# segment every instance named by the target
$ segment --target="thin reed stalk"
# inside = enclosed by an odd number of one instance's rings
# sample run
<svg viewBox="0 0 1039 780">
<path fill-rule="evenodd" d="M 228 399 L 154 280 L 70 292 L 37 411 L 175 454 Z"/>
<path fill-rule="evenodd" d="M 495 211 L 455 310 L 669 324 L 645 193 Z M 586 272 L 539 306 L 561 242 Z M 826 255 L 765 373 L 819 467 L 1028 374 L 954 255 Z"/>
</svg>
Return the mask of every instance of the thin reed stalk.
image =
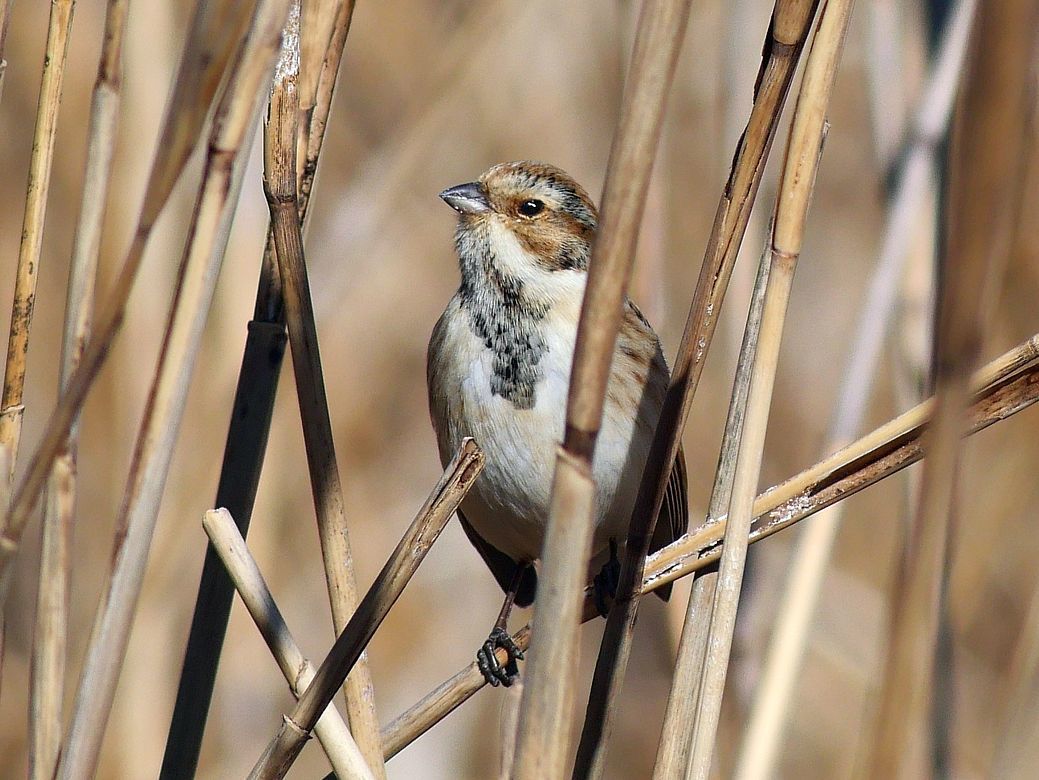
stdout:
<svg viewBox="0 0 1039 780">
<path fill-rule="evenodd" d="M 0 395 L 0 447 L 4 452 L 0 460 L 7 468 L 0 475 L 7 491 L 13 478 L 23 418 L 23 396 L 29 338 L 34 308 L 58 116 L 75 4 L 75 0 L 52 0 L 39 98 L 31 152 L 20 243 L 3 386 Z M 6 25 L 6 15 L 0 24 Z"/>
<path fill-rule="evenodd" d="M 913 527 L 896 580 L 887 655 L 873 742 L 871 775 L 888 776 L 927 773 L 944 765 L 944 751 L 935 745 L 933 689 L 937 645 L 949 565 L 949 544 L 954 532 L 952 517 L 957 505 L 956 489 L 965 412 L 970 400 L 969 380 L 997 304 L 1022 182 L 1021 167 L 1030 112 L 1029 101 L 1034 91 L 1033 67 L 1039 11 L 1035 3 L 1024 1 L 980 5 L 971 43 L 971 63 L 954 126 L 947 187 L 948 203 L 935 332 L 935 412 L 925 441 L 926 457 Z"/>
<path fill-rule="evenodd" d="M 10 14 L 13 0 L 0 0 L 0 98 L 2 98 L 6 71 L 8 63 L 4 56 L 6 36 L 10 19 Z"/>
<path fill-rule="evenodd" d="M 95 773 L 101 745 L 126 648 L 163 491 L 195 361 L 223 257 L 247 156 L 244 152 L 258 121 L 262 95 L 269 83 L 291 0 L 260 0 L 248 32 L 234 60 L 214 118 L 203 174 L 159 361 L 136 444 L 117 528 L 111 575 L 98 610 L 77 693 L 72 720 L 58 767 L 58 778 L 80 778 Z"/>
<path fill-rule="evenodd" d="M 653 777 L 657 780 L 684 777 L 688 766 L 693 719 L 697 709 L 700 670 L 706 653 L 710 611 L 717 586 L 717 571 L 705 571 L 695 575 L 687 608 L 655 762 Z M 760 261 L 755 280 L 723 435 L 720 454 L 705 524 L 710 525 L 725 514 L 730 503 L 735 475 L 737 451 L 742 434 L 752 369 L 757 352 L 765 296 L 771 267 L 770 256 L 766 251 Z"/>
<path fill-rule="evenodd" d="M 268 231 L 252 319 L 249 324 L 228 431 L 215 505 L 228 508 L 243 536 L 247 533 L 265 454 L 286 339 L 280 277 L 277 271 L 273 235 Z M 163 780 L 192 776 L 197 765 L 231 606 L 234 588 L 213 548 L 207 548 L 160 776 Z M 326 0 L 305 0 L 302 6 L 300 68 L 302 82 L 299 87 L 301 104 L 308 150 L 300 184 L 300 218 L 306 223 L 311 187 L 314 179 L 335 84 L 354 7 L 354 0 L 338 0 L 333 18 L 328 19 Z M 308 74 L 319 73 L 315 97 L 310 96 Z M 327 40 L 327 50 L 317 50 L 315 41 Z"/>
<path fill-rule="evenodd" d="M 207 511 L 203 520 L 203 527 L 232 580 L 250 615 L 256 624 L 294 695 L 298 698 L 314 679 L 314 668 L 301 652 L 290 632 L 259 569 L 233 519 L 225 509 Z M 346 723 L 333 704 L 329 705 L 315 725 L 314 730 L 339 780 L 373 780 L 373 776 L 353 738 Z"/>
<path fill-rule="evenodd" d="M 826 0 L 821 7 L 793 118 L 778 195 L 772 236 L 771 257 L 759 336 L 753 365 L 729 506 L 728 523 L 711 612 L 693 724 L 687 777 L 701 779 L 709 776 L 742 581 L 755 494 L 757 488 L 781 340 L 793 277 L 803 241 L 804 227 L 826 131 L 825 116 L 850 17 L 852 0 Z"/>
<path fill-rule="evenodd" d="M 747 538 L 751 545 L 793 525 L 922 459 L 920 440 L 934 406 L 929 399 L 824 460 L 758 495 L 754 503 L 754 522 Z M 972 385 L 976 393 L 965 435 L 974 434 L 1031 406 L 1039 397 L 1039 334 L 994 360 L 974 375 Z M 486 684 L 475 662 L 439 686 L 382 730 L 385 757 L 390 758 L 431 728 Z M 641 596 L 680 578 L 701 571 L 719 562 L 728 518 L 722 516 L 648 557 L 641 592 Z M 521 651 L 529 647 L 530 625 L 512 634 Z M 599 616 L 591 594 L 587 592 L 582 619 L 589 620 Z M 502 664 L 507 660 L 503 649 L 497 653 Z"/>
<path fill-rule="evenodd" d="M 306 451 L 327 584 L 336 634 L 342 633 L 359 602 L 343 496 L 318 343 L 317 330 L 305 260 L 297 194 L 296 150 L 298 136 L 299 94 L 297 88 L 299 45 L 297 30 L 294 56 L 283 60 L 276 73 L 276 82 L 283 85 L 272 93 L 265 129 L 264 189 L 269 206 Z M 379 776 L 382 756 L 371 678 L 364 653 L 346 680 L 345 691 L 348 715 L 356 740 Z"/>
<path fill-rule="evenodd" d="M 30 688 L 30 737 L 29 754 L 30 776 L 42 780 L 53 777 L 61 741 L 68 623 L 68 603 L 71 568 L 70 548 L 75 511 L 77 466 L 76 425 L 72 427 L 67 443 L 54 462 L 45 507 Z M 91 107 L 83 194 L 73 246 L 65 314 L 59 384 L 62 391 L 77 366 L 90 331 L 100 241 L 117 133 L 122 74 L 122 46 L 129 0 L 110 0 L 107 7 L 104 38 Z"/>
<path fill-rule="evenodd" d="M 483 468 L 484 456 L 472 438 L 464 440 L 434 490 L 389 558 L 321 665 L 314 679 L 300 698 L 292 713 L 282 718 L 282 727 L 267 747 L 250 774 L 253 780 L 283 777 L 303 746 L 319 717 L 329 704 L 388 612 L 412 577 Z"/>
<path fill-rule="evenodd" d="M 898 296 L 899 284 L 913 237 L 914 226 L 928 190 L 929 176 L 935 165 L 935 147 L 944 134 L 959 81 L 976 4 L 975 0 L 960 0 L 949 22 L 910 130 L 910 143 L 888 211 L 884 241 L 862 308 L 837 401 L 837 411 L 828 436 L 827 451 L 837 450 L 852 440 L 864 419 L 880 354 Z M 776 775 L 776 760 L 795 683 L 841 519 L 843 504 L 824 511 L 798 538 L 751 712 L 741 745 L 735 776 L 742 778 L 767 778 Z"/>
<path fill-rule="evenodd" d="M 817 3 L 813 0 L 777 0 L 756 86 L 750 119 L 741 140 L 718 208 L 668 388 L 635 502 L 615 600 L 600 647 L 574 771 L 577 777 L 598 778 L 604 770 L 607 736 L 630 650 L 637 607 L 636 592 L 669 477 L 681 443 L 681 435 L 714 333 L 726 290 L 751 211 L 780 114 Z"/>
<path fill-rule="evenodd" d="M 40 441 L 29 462 L 26 472 L 13 493 L 0 533 L 0 611 L 4 606 L 9 589 L 11 569 L 26 525 L 48 480 L 53 463 L 64 446 L 69 433 L 121 327 L 130 295 L 152 230 L 199 139 L 229 61 L 239 46 L 245 26 L 251 17 L 255 0 L 211 0 L 197 5 L 176 77 L 133 238 L 112 291 L 80 359 L 45 427 Z"/>
<path fill-rule="evenodd" d="M 561 776 L 568 758 L 573 700 L 579 650 L 577 643 L 582 592 L 587 572 L 595 503 L 595 488 L 591 468 L 626 290 L 630 280 L 642 214 L 662 126 L 665 107 L 689 15 L 691 0 L 646 0 L 641 9 L 623 102 L 607 169 L 601 218 L 579 322 L 569 391 L 564 442 L 557 459 L 534 628 L 538 640 L 527 666 L 511 777 L 523 780 Z"/>
</svg>

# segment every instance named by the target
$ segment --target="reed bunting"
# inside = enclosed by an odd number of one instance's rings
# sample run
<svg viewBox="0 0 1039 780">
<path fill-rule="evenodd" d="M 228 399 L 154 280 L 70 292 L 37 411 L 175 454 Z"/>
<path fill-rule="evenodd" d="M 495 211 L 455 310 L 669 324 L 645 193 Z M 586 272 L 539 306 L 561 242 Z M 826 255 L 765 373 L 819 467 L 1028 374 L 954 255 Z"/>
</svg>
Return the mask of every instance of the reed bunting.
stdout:
<svg viewBox="0 0 1039 780">
<path fill-rule="evenodd" d="M 545 163 L 522 161 L 495 165 L 474 182 L 445 189 L 439 196 L 459 214 L 455 240 L 462 282 L 433 330 L 426 359 L 429 404 L 442 462 L 446 464 L 464 437 L 473 437 L 485 452 L 486 464 L 458 513 L 463 529 L 507 595 L 492 632 L 476 656 L 481 670 L 489 683 L 510 685 L 518 672 L 516 659 L 523 657 L 505 629 L 512 603 L 523 607 L 533 603 L 537 582 L 534 563 L 540 556 L 548 519 L 556 448 L 563 438 L 568 390 L 577 327 L 597 221 L 597 211 L 584 189 L 562 170 Z M 626 299 L 593 462 L 597 505 L 589 579 L 595 583 L 601 612 L 606 609 L 602 591 L 617 587 L 616 540 L 624 540 L 668 380 L 668 371 L 657 336 L 637 307 Z M 679 452 L 653 539 L 654 551 L 684 534 L 688 523 L 684 458 Z M 498 646 L 507 649 L 509 661 L 502 667 L 493 653 Z M 666 599 L 666 588 L 654 591 Z"/>
</svg>

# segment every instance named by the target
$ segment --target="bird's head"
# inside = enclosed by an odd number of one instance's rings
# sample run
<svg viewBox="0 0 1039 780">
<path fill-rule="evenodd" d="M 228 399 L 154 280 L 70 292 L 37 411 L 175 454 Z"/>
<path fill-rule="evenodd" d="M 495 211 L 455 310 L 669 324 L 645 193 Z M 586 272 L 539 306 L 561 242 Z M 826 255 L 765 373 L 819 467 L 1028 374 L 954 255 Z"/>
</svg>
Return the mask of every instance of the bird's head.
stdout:
<svg viewBox="0 0 1039 780">
<path fill-rule="evenodd" d="M 456 242 L 464 275 L 491 262 L 497 271 L 522 282 L 545 281 L 544 274 L 565 271 L 584 272 L 587 268 L 596 227 L 597 211 L 584 189 L 559 168 L 541 162 L 520 161 L 499 164 L 489 169 L 477 181 L 449 188 L 440 193 L 440 197 L 460 214 Z"/>
</svg>

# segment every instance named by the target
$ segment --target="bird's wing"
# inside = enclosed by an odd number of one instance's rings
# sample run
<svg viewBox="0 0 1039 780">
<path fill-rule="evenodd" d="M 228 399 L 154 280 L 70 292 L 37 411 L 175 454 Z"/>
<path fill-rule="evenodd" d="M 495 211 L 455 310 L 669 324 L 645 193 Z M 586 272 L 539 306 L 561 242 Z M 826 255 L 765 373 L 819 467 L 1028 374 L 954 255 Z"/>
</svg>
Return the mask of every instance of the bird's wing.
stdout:
<svg viewBox="0 0 1039 780">
<path fill-rule="evenodd" d="M 462 527 L 467 537 L 483 559 L 503 591 L 507 592 L 512 582 L 518 563 L 482 538 L 464 516 L 460 508 L 457 512 Z M 524 574 L 515 598 L 515 604 L 520 607 L 525 607 L 533 603 L 537 585 L 537 575 L 533 566 L 528 566 Z"/>
<path fill-rule="evenodd" d="M 654 552 L 672 543 L 684 534 L 688 527 L 688 510 L 686 470 L 684 452 L 680 447 L 666 486 L 664 497 L 653 535 L 650 552 Z M 671 583 L 653 591 L 666 602 L 671 595 Z"/>
</svg>

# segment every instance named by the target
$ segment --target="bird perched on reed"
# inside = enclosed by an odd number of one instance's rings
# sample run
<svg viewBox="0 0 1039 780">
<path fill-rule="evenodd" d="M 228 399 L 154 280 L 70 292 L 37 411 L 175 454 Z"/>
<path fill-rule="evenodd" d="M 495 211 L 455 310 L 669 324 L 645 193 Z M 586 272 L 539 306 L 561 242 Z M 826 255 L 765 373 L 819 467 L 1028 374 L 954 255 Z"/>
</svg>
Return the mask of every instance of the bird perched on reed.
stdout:
<svg viewBox="0 0 1039 780">
<path fill-rule="evenodd" d="M 455 240 L 462 282 L 433 330 L 427 356 L 428 401 L 442 461 L 445 465 L 464 437 L 474 437 L 486 455 L 486 465 L 458 511 L 463 529 L 507 595 L 497 622 L 476 658 L 489 683 L 509 685 L 517 673 L 516 658 L 523 658 L 505 628 L 512 605 L 527 606 L 534 601 L 537 579 L 534 563 L 540 556 L 547 525 L 556 449 L 564 434 L 566 404 L 577 329 L 598 214 L 586 191 L 562 170 L 544 163 L 521 161 L 495 165 L 474 182 L 445 189 L 439 196 L 459 213 Z M 633 303 L 625 301 L 593 463 L 597 495 L 590 574 L 599 591 L 616 587 L 616 542 L 624 539 L 668 381 L 668 370 L 655 332 Z M 684 462 L 681 452 L 670 477 L 653 541 L 654 551 L 684 534 L 688 522 Z M 505 647 L 510 661 L 501 666 L 493 651 Z"/>
</svg>

